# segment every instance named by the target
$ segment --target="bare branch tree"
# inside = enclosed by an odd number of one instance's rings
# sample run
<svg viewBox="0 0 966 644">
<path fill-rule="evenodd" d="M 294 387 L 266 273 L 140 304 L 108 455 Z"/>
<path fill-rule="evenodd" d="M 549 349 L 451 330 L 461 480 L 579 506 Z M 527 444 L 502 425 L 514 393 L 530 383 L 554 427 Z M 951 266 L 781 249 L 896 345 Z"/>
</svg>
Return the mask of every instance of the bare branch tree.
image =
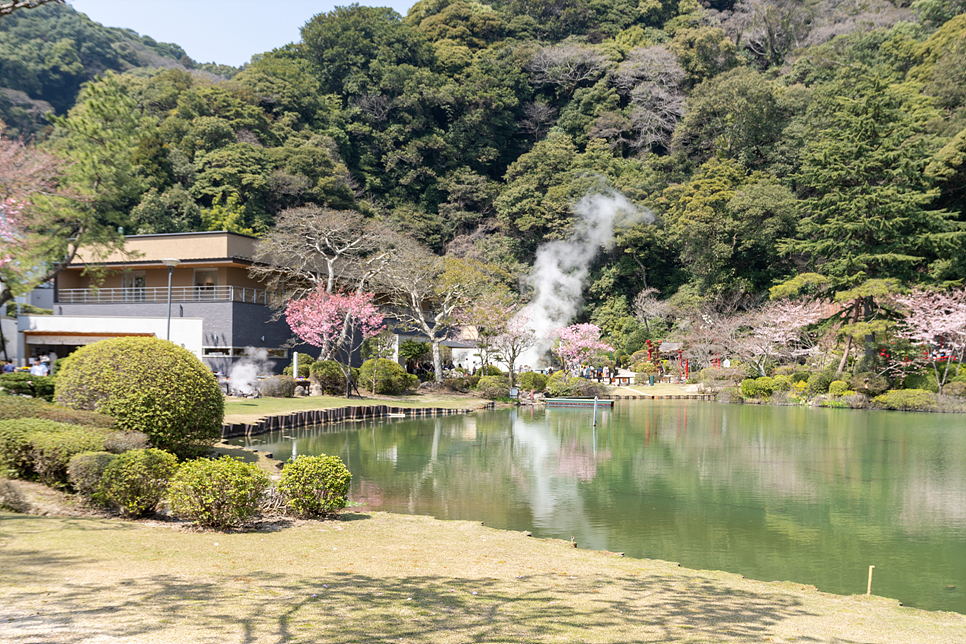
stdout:
<svg viewBox="0 0 966 644">
<path fill-rule="evenodd" d="M 650 331 L 648 322 L 658 319 L 666 319 L 672 316 L 673 312 L 673 308 L 669 302 L 665 300 L 661 300 L 656 297 L 659 293 L 657 288 L 650 287 L 642 290 L 634 299 L 632 305 L 632 311 L 636 319 L 645 325 L 645 330 Z"/>
<path fill-rule="evenodd" d="M 65 0 L 14 0 L 12 1 L 0 3 L 0 17 L 10 14 L 17 10 L 34 8 L 49 3 L 56 3 L 65 4 Z"/>
<path fill-rule="evenodd" d="M 341 289 L 361 292 L 374 275 L 383 269 L 391 257 L 392 248 L 397 244 L 398 237 L 382 224 L 365 218 L 362 214 L 354 211 L 338 211 L 311 205 L 287 210 L 280 214 L 275 228 L 256 244 L 254 256 L 255 265 L 250 268 L 250 276 L 265 283 L 269 288 L 283 292 L 289 297 L 301 297 L 321 287 L 328 293 Z"/>
<path fill-rule="evenodd" d="M 527 66 L 532 75 L 533 83 L 538 86 L 547 85 L 554 85 L 565 89 L 568 93 L 573 91 L 579 83 L 598 80 L 607 70 L 611 64 L 606 56 L 591 47 L 572 43 L 562 43 L 557 45 L 542 48 L 536 52 Z"/>
</svg>

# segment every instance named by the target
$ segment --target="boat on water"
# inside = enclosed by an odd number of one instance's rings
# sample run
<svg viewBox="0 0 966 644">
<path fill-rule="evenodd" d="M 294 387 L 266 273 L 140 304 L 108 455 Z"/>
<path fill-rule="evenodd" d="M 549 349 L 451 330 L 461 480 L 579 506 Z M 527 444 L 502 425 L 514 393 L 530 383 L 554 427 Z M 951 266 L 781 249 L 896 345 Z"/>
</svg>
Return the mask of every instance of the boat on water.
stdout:
<svg viewBox="0 0 966 644">
<path fill-rule="evenodd" d="M 599 407 L 612 407 L 615 401 L 608 399 L 603 399 L 583 398 L 567 398 L 549 398 L 545 399 L 545 404 L 549 407 L 561 408 L 565 407 L 586 408 L 593 408 L 595 404 Z"/>
</svg>

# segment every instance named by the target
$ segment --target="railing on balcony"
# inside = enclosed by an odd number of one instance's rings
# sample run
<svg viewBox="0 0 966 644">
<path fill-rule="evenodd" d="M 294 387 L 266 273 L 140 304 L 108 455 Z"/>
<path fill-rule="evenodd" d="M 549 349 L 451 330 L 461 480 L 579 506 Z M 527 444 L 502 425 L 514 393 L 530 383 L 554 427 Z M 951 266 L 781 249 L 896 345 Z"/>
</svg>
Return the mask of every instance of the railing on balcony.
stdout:
<svg viewBox="0 0 966 644">
<path fill-rule="evenodd" d="M 56 303 L 73 304 L 168 302 L 168 287 L 128 287 L 122 288 L 79 289 L 58 289 Z M 232 286 L 188 287 L 171 287 L 171 300 L 178 302 L 236 302 L 272 305 L 281 301 L 282 295 L 278 292 L 259 289 Z"/>
</svg>

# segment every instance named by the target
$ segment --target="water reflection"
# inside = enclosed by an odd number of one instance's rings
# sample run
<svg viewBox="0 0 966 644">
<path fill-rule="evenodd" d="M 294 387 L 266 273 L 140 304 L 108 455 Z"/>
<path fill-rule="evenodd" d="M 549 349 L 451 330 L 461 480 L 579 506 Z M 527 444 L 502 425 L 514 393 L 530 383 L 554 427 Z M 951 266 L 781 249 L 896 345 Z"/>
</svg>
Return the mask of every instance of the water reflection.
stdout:
<svg viewBox="0 0 966 644">
<path fill-rule="evenodd" d="M 590 410 L 527 410 L 399 421 L 377 421 L 293 432 L 261 437 L 258 446 L 285 458 L 292 454 L 339 454 L 353 473 L 352 499 L 377 509 L 483 521 L 488 525 L 576 541 L 582 547 L 624 551 L 630 556 L 669 559 L 690 567 L 729 570 L 755 578 L 793 580 L 843 594 L 864 592 L 868 565 L 876 564 L 875 592 L 916 606 L 966 612 L 966 420 L 960 416 L 722 405 L 698 402 L 624 403 L 600 414 L 598 428 L 592 427 Z"/>
</svg>

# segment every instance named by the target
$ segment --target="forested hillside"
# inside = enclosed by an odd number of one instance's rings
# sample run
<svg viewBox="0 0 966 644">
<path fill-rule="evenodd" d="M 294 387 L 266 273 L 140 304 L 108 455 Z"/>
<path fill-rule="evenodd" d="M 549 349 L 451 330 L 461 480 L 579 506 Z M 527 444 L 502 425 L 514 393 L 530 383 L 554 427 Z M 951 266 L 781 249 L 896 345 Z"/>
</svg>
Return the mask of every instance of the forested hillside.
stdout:
<svg viewBox="0 0 966 644">
<path fill-rule="evenodd" d="M 615 249 L 596 259 L 586 291 L 583 315 L 620 343 L 642 330 L 631 314 L 632 300 L 646 287 L 679 307 L 759 293 L 803 273 L 818 273 L 839 292 L 874 278 L 935 285 L 965 279 L 964 210 L 966 183 L 966 0 L 498 0 L 420 0 L 403 18 L 391 10 L 352 5 L 316 16 L 303 26 L 301 42 L 261 55 L 228 80 L 198 74 L 179 48 L 96 25 L 64 6 L 22 12 L 0 22 L 0 84 L 49 103 L 60 113 L 69 107 L 78 84 L 101 71 L 70 110 L 70 118 L 39 133 L 48 147 L 79 156 L 93 141 L 84 132 L 109 126 L 114 148 L 110 209 L 129 233 L 230 229 L 264 234 L 283 210 L 310 203 L 360 212 L 408 234 L 437 252 L 497 264 L 514 276 L 524 276 L 541 241 L 567 238 L 575 221 L 571 205 L 589 191 L 615 188 L 658 218 L 620 232 Z M 124 106 L 123 115 L 104 125 L 105 106 Z"/>
</svg>

